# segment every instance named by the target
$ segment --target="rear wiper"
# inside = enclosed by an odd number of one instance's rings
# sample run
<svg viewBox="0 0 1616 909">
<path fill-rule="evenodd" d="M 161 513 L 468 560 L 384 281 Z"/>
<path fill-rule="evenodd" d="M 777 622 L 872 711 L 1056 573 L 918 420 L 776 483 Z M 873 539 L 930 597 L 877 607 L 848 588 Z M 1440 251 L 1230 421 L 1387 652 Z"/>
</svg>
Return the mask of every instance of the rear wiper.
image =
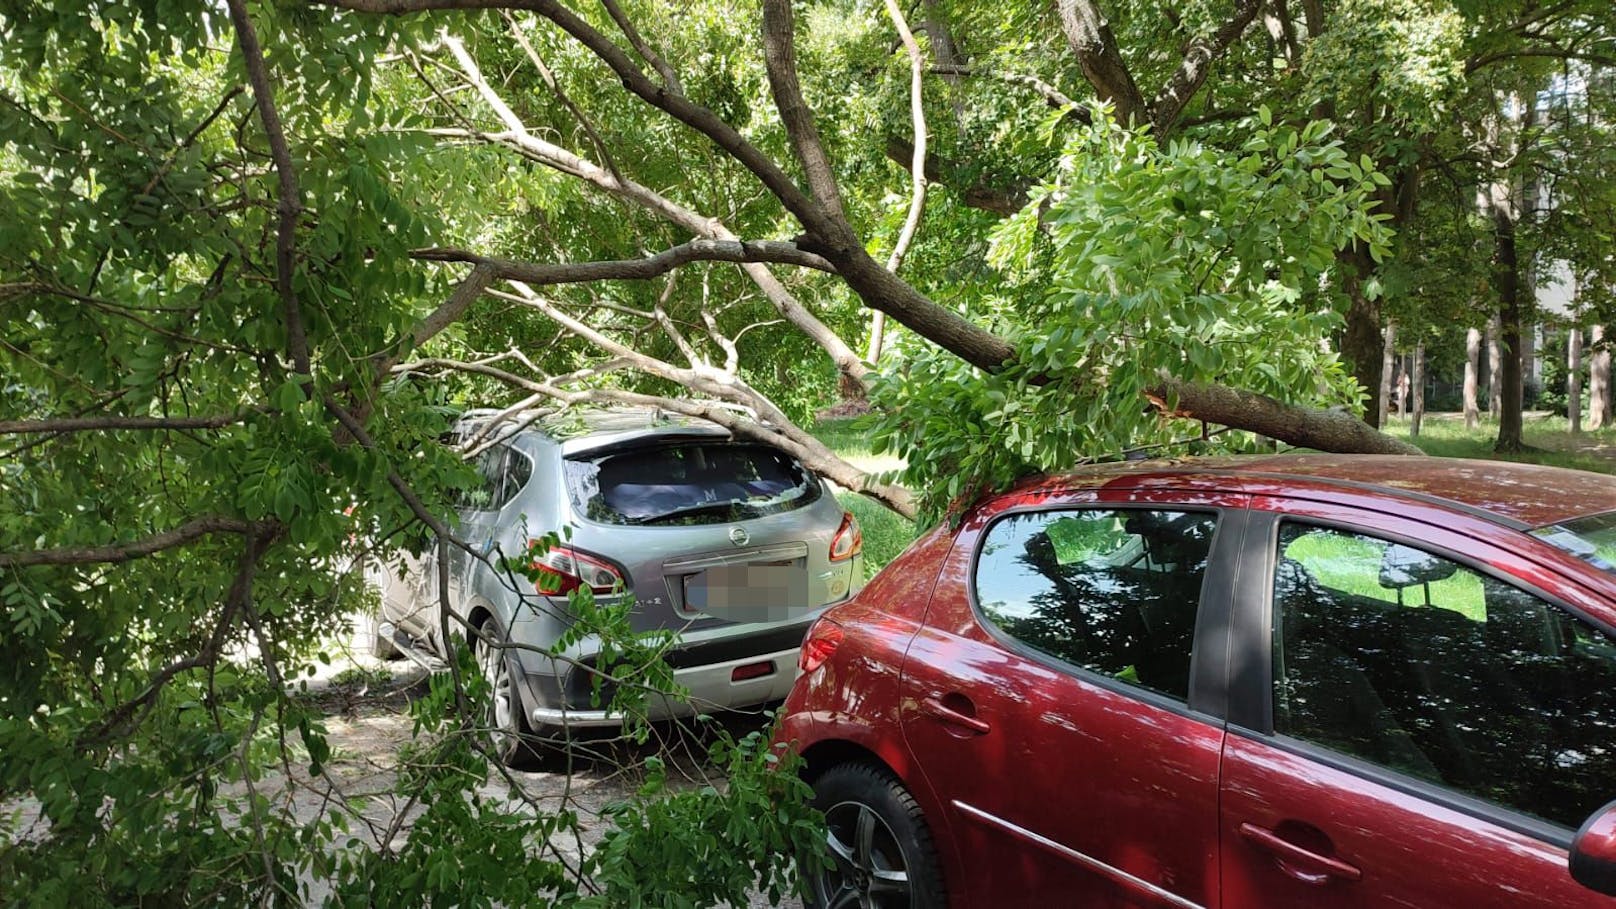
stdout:
<svg viewBox="0 0 1616 909">
<path fill-rule="evenodd" d="M 707 503 L 678 509 L 663 513 L 630 520 L 628 524 L 643 525 L 661 522 L 676 518 L 716 512 L 722 510 L 729 510 L 742 503 L 735 500 L 731 500 L 723 502 Z"/>
</svg>

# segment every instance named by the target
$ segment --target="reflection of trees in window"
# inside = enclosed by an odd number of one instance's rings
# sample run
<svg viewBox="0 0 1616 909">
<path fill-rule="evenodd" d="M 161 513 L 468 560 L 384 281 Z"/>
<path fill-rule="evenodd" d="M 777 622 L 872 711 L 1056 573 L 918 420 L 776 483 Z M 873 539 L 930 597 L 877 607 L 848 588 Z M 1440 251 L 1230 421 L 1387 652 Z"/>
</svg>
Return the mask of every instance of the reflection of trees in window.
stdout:
<svg viewBox="0 0 1616 909">
<path fill-rule="evenodd" d="M 1306 538 L 1330 537 L 1321 548 L 1358 555 L 1351 573 L 1384 587 L 1405 582 L 1430 589 L 1390 604 L 1377 591 L 1346 589 L 1321 582 L 1305 563 L 1282 557 L 1275 583 L 1275 729 L 1572 828 L 1616 793 L 1616 648 L 1603 633 L 1531 594 L 1437 556 L 1420 553 L 1421 558 L 1443 564 L 1443 570 L 1397 571 L 1408 547 L 1299 525 L 1285 525 L 1279 538 L 1282 553 L 1319 551 L 1322 544 L 1290 545 Z"/>
<path fill-rule="evenodd" d="M 990 529 L 977 570 L 977 591 L 988 618 L 1018 641 L 1079 666 L 1187 700 L 1189 658 L 1199 594 L 1216 518 L 1210 515 L 1167 512 L 1086 511 L 1013 516 Z M 1072 525 L 1056 529 L 1056 523 L 1080 521 L 1084 529 L 1057 544 L 1050 533 L 1072 533 Z"/>
</svg>

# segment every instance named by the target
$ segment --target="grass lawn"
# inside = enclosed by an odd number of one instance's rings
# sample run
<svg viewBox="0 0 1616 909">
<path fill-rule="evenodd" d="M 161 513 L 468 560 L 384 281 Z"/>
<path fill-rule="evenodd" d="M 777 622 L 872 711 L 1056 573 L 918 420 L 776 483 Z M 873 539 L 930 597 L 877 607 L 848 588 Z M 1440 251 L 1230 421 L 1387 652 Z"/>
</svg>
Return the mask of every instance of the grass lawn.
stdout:
<svg viewBox="0 0 1616 909">
<path fill-rule="evenodd" d="M 1484 419 L 1475 430 L 1466 430 L 1462 415 L 1450 413 L 1426 414 L 1420 437 L 1410 440 L 1408 420 L 1391 420 L 1387 430 L 1388 434 L 1413 442 L 1428 454 L 1446 457 L 1496 459 L 1616 474 L 1616 428 L 1603 429 L 1597 432 L 1582 432 L 1576 438 L 1569 435 L 1567 419 L 1543 414 L 1528 414 L 1523 421 L 1523 439 L 1532 450 L 1516 454 L 1497 454 L 1492 450 L 1497 434 L 1496 423 Z"/>
<path fill-rule="evenodd" d="M 902 552 L 918 535 L 914 524 L 867 497 L 843 490 L 838 493 L 838 500 L 858 518 L 863 533 L 866 577 L 872 576 Z M 810 432 L 838 455 L 861 470 L 872 473 L 899 470 L 905 465 L 902 459 L 888 455 L 873 455 L 857 418 L 841 418 L 818 421 Z"/>
</svg>

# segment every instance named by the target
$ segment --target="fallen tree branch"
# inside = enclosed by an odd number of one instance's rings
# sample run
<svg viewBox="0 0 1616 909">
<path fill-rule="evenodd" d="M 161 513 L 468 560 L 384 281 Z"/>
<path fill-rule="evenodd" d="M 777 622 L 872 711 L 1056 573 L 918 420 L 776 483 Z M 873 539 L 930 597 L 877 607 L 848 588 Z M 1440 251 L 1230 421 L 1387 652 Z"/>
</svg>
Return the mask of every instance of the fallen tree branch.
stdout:
<svg viewBox="0 0 1616 909">
<path fill-rule="evenodd" d="M 275 105 L 272 86 L 260 44 L 243 0 L 226 0 L 258 111 L 269 144 L 279 183 L 276 285 L 282 300 L 286 323 L 288 352 L 297 373 L 306 376 L 311 374 L 310 349 L 294 284 L 296 230 L 302 207 L 299 186 L 288 143 Z"/>
<path fill-rule="evenodd" d="M 90 417 L 68 417 L 27 420 L 0 421 L 0 435 L 17 435 L 115 430 L 182 430 L 215 429 L 241 422 L 246 418 L 241 415 L 225 415 L 201 417 L 152 417 L 103 415 Z"/>
<path fill-rule="evenodd" d="M 465 131 L 464 135 L 507 146 L 546 166 L 590 182 L 611 195 L 634 202 L 692 233 L 696 237 L 725 241 L 739 240 L 718 218 L 704 216 L 622 175 L 605 154 L 605 147 L 591 125 L 569 101 L 562 100 L 596 144 L 606 164 L 606 168 L 532 134 L 486 80 L 458 38 L 445 37 L 445 42 L 468 80 L 500 118 L 507 131 L 495 134 Z M 867 394 L 869 370 L 845 341 L 796 299 L 763 263 L 743 263 L 740 267 L 782 316 L 824 350 L 845 378 Z M 547 83 L 555 81 L 518 29 L 514 32 Z"/>
<path fill-rule="evenodd" d="M 535 380 L 485 363 L 467 362 L 444 358 L 428 358 L 394 367 L 396 372 L 451 371 L 485 376 L 534 394 L 541 394 L 563 404 L 615 404 L 640 407 L 654 407 L 715 423 L 729 429 L 739 437 L 775 446 L 793 455 L 806 467 L 845 488 L 869 497 L 907 518 L 914 519 L 916 511 L 912 493 L 903 487 L 882 483 L 839 458 L 822 443 L 793 424 L 767 426 L 752 420 L 719 403 L 685 400 L 605 388 L 569 389 L 561 387 L 551 380 Z"/>
<path fill-rule="evenodd" d="M 172 530 L 161 532 L 126 543 L 87 547 L 69 547 L 22 552 L 0 553 L 0 568 L 39 565 L 62 565 L 125 562 L 184 545 L 206 536 L 217 533 L 249 534 L 266 526 L 239 519 L 220 516 L 203 516 L 192 520 Z"/>
<path fill-rule="evenodd" d="M 636 259 L 547 264 L 504 259 L 452 248 L 431 248 L 412 251 L 410 257 L 424 261 L 469 263 L 488 267 L 490 278 L 521 281 L 533 285 L 548 285 L 613 280 L 641 280 L 658 277 L 680 267 L 697 262 L 764 263 L 788 264 L 833 273 L 837 270 L 823 257 L 785 241 L 736 241 L 697 239 L 667 249 L 647 257 Z"/>
<path fill-rule="evenodd" d="M 926 201 L 927 189 L 925 167 L 928 133 L 922 95 L 925 57 L 896 0 L 886 0 L 886 9 L 905 47 L 911 63 L 910 99 L 914 141 L 909 169 L 911 176 L 911 199 L 904 223 L 886 264 L 888 271 L 897 272 L 917 232 Z M 876 309 L 871 316 L 869 340 L 866 359 L 871 363 L 878 363 L 882 354 L 886 323 L 886 313 Z"/>
<path fill-rule="evenodd" d="M 1184 382 L 1170 377 L 1162 377 L 1157 384 L 1146 392 L 1147 398 L 1166 415 L 1229 426 L 1263 435 L 1296 446 L 1328 452 L 1415 455 L 1424 454 L 1418 447 L 1379 432 L 1347 411 L 1318 409 L 1289 404 L 1261 394 L 1217 385 Z"/>
</svg>

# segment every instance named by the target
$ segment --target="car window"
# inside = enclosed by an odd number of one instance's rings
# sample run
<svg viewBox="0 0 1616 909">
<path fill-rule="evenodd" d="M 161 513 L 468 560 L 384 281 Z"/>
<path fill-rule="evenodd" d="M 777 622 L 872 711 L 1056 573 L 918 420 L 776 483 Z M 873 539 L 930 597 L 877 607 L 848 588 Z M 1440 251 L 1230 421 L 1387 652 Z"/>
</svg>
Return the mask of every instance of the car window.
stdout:
<svg viewBox="0 0 1616 909">
<path fill-rule="evenodd" d="M 502 506 L 507 497 L 504 482 L 507 445 L 497 444 L 484 449 L 473 459 L 479 479 L 478 484 L 461 491 L 456 503 L 462 508 L 477 510 L 494 510 Z M 517 455 L 513 460 L 526 460 Z"/>
<path fill-rule="evenodd" d="M 587 519 L 603 523 L 671 526 L 733 522 L 789 511 L 806 506 L 819 498 L 822 489 L 817 477 L 788 454 L 765 446 L 704 442 L 642 448 L 590 458 L 568 459 L 564 468 L 571 500 Z"/>
<path fill-rule="evenodd" d="M 531 478 L 533 467 L 531 460 L 525 455 L 511 448 L 506 456 L 503 482 L 501 487 L 499 499 L 501 505 L 507 503 L 520 493 Z"/>
<path fill-rule="evenodd" d="M 1133 510 L 1074 510 L 1016 514 L 997 522 L 987 531 L 975 570 L 975 591 L 980 612 L 993 626 L 1022 644 L 1076 665 L 1186 702 L 1196 613 L 1217 516 L 1205 513 Z"/>
<path fill-rule="evenodd" d="M 1596 627 L 1525 591 L 1423 549 L 1335 529 L 1285 522 L 1279 535 L 1273 611 L 1274 732 L 1305 740 L 1573 829 L 1616 794 L 1616 644 Z"/>
</svg>

